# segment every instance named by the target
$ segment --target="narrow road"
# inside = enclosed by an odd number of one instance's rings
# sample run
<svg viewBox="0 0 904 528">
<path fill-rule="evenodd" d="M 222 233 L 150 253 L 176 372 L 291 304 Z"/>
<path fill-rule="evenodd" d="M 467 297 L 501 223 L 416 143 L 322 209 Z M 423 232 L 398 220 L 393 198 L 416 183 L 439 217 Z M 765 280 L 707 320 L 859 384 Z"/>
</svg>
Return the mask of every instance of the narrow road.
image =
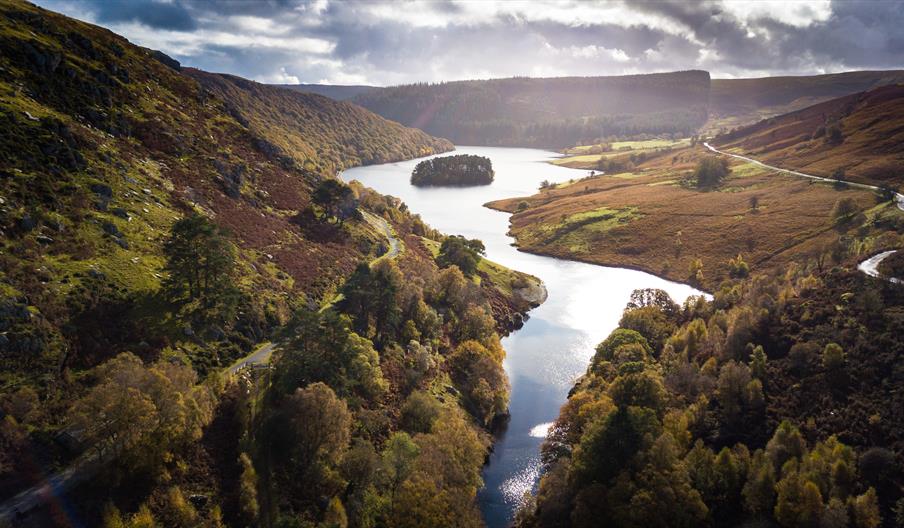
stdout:
<svg viewBox="0 0 904 528">
<path fill-rule="evenodd" d="M 365 220 L 380 233 L 387 238 L 389 245 L 389 250 L 374 261 L 386 258 L 395 258 L 401 253 L 402 247 L 401 241 L 395 236 L 391 227 L 386 220 L 367 211 L 360 210 Z"/>
<path fill-rule="evenodd" d="M 871 277 L 888 280 L 890 282 L 898 284 L 904 284 L 904 279 L 893 277 L 883 277 L 881 273 L 879 272 L 878 267 L 883 260 L 897 252 L 897 250 L 890 250 L 877 254 L 862 262 L 858 265 L 858 269 L 862 272 Z"/>
<path fill-rule="evenodd" d="M 715 153 L 728 156 L 755 164 L 764 168 L 774 171 L 823 182 L 834 183 L 838 180 L 807 174 L 801 172 L 777 167 L 769 165 L 755 159 L 748 157 L 719 150 L 714 147 L 707 142 L 703 142 L 704 146 L 711 151 Z M 860 183 L 845 181 L 844 183 L 852 187 L 875 191 L 879 191 L 880 187 Z M 898 208 L 904 211 L 904 194 L 896 192 L 895 197 Z"/>
<path fill-rule="evenodd" d="M 268 363 L 273 352 L 276 347 L 276 343 L 266 343 L 251 354 L 238 360 L 226 370 L 230 374 L 234 374 L 244 367 Z"/>
</svg>

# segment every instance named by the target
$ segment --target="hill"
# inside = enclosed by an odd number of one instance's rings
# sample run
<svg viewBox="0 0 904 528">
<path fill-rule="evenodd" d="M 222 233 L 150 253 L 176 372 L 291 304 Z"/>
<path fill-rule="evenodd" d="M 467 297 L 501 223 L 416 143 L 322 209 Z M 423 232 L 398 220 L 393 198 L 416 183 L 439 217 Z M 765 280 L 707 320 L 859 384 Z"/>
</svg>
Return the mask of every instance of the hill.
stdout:
<svg viewBox="0 0 904 528">
<path fill-rule="evenodd" d="M 176 61 L 105 30 L 14 0 L 0 0 L 0 495 L 0 522 L 27 526 L 132 525 L 238 526 L 313 523 L 340 516 L 362 526 L 418 515 L 422 489 L 447 498 L 430 511 L 464 527 L 480 523 L 474 500 L 493 422 L 505 411 L 508 392 L 498 334 L 518 324 L 531 301 L 518 292 L 538 289 L 535 279 L 487 263 L 471 281 L 455 267 L 441 267 L 423 241 L 441 244 L 444 238 L 395 200 L 334 179 L 335 171 L 355 164 L 412 157 L 448 148 L 450 143 L 398 125 L 351 104 L 181 67 Z M 407 468 L 387 482 L 385 462 L 395 455 Z M 48 504 L 42 485 L 54 478 L 54 501 Z M 331 418 L 314 427 L 316 416 Z"/>
<path fill-rule="evenodd" d="M 690 135 L 705 122 L 709 88 L 709 74 L 703 70 L 670 73 L 608 77 L 518 78 L 451 82 L 436 84 L 417 84 L 377 89 L 356 96 L 352 101 L 385 117 L 451 140 L 458 144 L 520 146 L 564 147 L 612 136 L 658 135 L 663 134 Z"/>
<path fill-rule="evenodd" d="M 183 72 L 198 81 L 206 90 L 225 102 L 227 112 L 254 133 L 290 156 L 298 163 L 308 169 L 330 172 L 357 165 L 390 162 L 452 150 L 453 146 L 450 142 L 429 136 L 419 130 L 405 127 L 376 115 L 356 105 L 335 101 L 325 96 L 287 90 L 224 74 L 213 74 L 189 68 Z"/>
<path fill-rule="evenodd" d="M 747 154 L 768 163 L 826 177 L 838 176 L 843 179 L 876 185 L 897 187 L 904 184 L 904 129 L 900 124 L 904 114 L 904 85 L 891 85 L 830 100 L 796 111 L 733 130 L 714 139 L 714 144 L 720 147 Z"/>
<path fill-rule="evenodd" d="M 351 99 L 358 95 L 371 91 L 379 89 L 379 87 L 366 85 L 338 85 L 316 84 L 283 84 L 274 86 L 296 91 L 321 95 L 340 101 Z"/>
<path fill-rule="evenodd" d="M 799 110 L 823 101 L 887 85 L 904 82 L 904 71 L 894 70 L 890 71 L 858 71 L 809 76 L 784 76 L 742 79 L 712 79 L 709 108 L 711 120 L 706 127 L 714 132 L 721 127 L 732 127 L 749 124 L 762 119 Z"/>
</svg>

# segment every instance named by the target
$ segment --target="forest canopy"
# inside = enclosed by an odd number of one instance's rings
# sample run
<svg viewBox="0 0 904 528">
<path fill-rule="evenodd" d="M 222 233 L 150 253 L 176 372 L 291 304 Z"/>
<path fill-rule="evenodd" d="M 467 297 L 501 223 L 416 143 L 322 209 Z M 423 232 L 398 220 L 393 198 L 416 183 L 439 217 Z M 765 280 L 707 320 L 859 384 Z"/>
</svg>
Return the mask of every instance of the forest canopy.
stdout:
<svg viewBox="0 0 904 528">
<path fill-rule="evenodd" d="M 494 173 L 490 159 L 482 156 L 461 154 L 457 155 L 435 158 L 420 162 L 415 168 L 411 177 L 411 184 L 417 186 L 464 186 L 487 185 L 493 182 Z"/>
</svg>

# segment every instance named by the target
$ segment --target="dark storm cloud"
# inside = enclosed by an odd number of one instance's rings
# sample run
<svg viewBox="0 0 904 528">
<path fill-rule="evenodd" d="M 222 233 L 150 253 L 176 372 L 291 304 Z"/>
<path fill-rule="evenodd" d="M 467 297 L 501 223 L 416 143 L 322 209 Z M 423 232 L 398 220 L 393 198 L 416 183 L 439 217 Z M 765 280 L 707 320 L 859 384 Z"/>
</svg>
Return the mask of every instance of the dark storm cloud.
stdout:
<svg viewBox="0 0 904 528">
<path fill-rule="evenodd" d="M 191 65 L 215 71 L 224 71 L 268 82 L 317 82 L 382 84 L 520 75 L 600 75 L 703 68 L 718 76 L 751 76 L 775 74 L 807 74 L 863 68 L 884 69 L 901 68 L 904 55 L 904 4 L 897 2 L 869 2 L 814 0 L 810 2 L 624 2 L 510 2 L 422 1 L 404 2 L 301 0 L 240 1 L 236 0 L 109 1 L 97 0 L 39 0 L 44 6 L 107 26 L 143 45 L 158 48 Z"/>
<path fill-rule="evenodd" d="M 94 0 L 85 3 L 85 7 L 96 14 L 98 22 L 102 24 L 111 24 L 127 22 L 137 22 L 153 28 L 183 31 L 191 31 L 197 27 L 193 18 L 183 6 L 177 3 L 165 3 L 148 0 L 125 1 L 113 0 Z"/>
</svg>

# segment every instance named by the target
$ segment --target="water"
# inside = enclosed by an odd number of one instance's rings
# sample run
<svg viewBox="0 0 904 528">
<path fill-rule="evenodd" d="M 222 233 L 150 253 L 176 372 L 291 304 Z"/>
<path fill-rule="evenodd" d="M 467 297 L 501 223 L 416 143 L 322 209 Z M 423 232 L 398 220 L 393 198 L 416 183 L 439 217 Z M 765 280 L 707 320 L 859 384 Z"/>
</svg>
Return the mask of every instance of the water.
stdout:
<svg viewBox="0 0 904 528">
<path fill-rule="evenodd" d="M 671 282 L 639 271 L 599 266 L 522 253 L 511 246 L 513 239 L 507 235 L 510 215 L 485 208 L 482 204 L 496 199 L 534 194 L 544 179 L 554 183 L 585 176 L 586 171 L 558 167 L 545 162 L 559 154 L 535 149 L 484 147 L 459 147 L 456 153 L 475 154 L 491 158 L 496 175 L 492 185 L 466 188 L 417 188 L 409 184 L 410 173 L 419 160 L 354 168 L 342 173 L 346 181 L 357 180 L 382 193 L 399 197 L 431 226 L 446 233 L 481 239 L 486 246 L 487 258 L 514 269 L 529 273 L 543 279 L 549 294 L 548 301 L 530 313 L 530 318 L 523 328 L 501 341 L 507 353 L 504 366 L 511 382 L 510 421 L 506 431 L 497 438 L 494 451 L 483 473 L 485 487 L 479 493 L 480 507 L 489 528 L 507 527 L 526 492 L 534 491 L 540 474 L 539 447 L 574 381 L 585 371 L 596 345 L 615 328 L 632 291 L 639 288 L 662 288 L 679 302 L 699 292 L 688 286 Z"/>
</svg>

